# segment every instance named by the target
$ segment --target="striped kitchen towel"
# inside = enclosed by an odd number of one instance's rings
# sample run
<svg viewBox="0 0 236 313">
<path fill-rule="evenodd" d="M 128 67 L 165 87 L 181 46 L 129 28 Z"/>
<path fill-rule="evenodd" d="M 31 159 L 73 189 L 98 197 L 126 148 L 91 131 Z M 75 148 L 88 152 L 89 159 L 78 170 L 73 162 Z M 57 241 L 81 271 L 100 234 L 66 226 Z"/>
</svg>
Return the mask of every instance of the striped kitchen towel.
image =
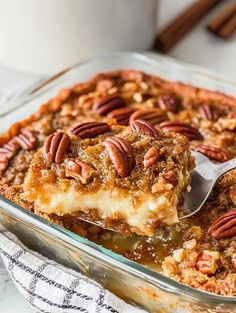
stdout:
<svg viewBox="0 0 236 313">
<path fill-rule="evenodd" d="M 77 312 L 90 313 L 145 313 L 145 311 L 128 304 L 95 282 L 80 273 L 65 267 L 50 260 L 27 248 L 12 234 L 5 229 L 0 224 L 0 254 L 7 269 L 12 279 L 21 293 L 36 312 L 53 313 L 73 313 Z"/>
</svg>

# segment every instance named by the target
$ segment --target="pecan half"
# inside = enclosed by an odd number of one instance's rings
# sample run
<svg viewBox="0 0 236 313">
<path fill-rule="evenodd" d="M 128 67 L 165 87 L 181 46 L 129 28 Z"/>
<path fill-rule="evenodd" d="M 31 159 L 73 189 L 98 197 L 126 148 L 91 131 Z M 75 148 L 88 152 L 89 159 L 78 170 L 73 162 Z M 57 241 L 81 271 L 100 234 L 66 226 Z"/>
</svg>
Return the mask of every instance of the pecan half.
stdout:
<svg viewBox="0 0 236 313">
<path fill-rule="evenodd" d="M 229 193 L 231 200 L 234 205 L 236 205 L 236 184 L 232 185 L 231 185 L 229 189 Z"/>
<path fill-rule="evenodd" d="M 157 101 L 159 106 L 162 110 L 167 111 L 175 112 L 179 104 L 179 99 L 173 95 L 168 93 L 167 93 L 159 96 Z"/>
<path fill-rule="evenodd" d="M 155 164 L 159 157 L 159 152 L 156 147 L 151 147 L 146 153 L 144 156 L 144 162 L 143 160 L 144 168 L 148 169 L 146 168 L 148 168 Z"/>
<path fill-rule="evenodd" d="M 95 171 L 94 170 L 91 166 L 84 162 L 78 159 L 75 159 L 69 158 L 65 160 L 66 177 L 72 177 L 80 180 L 82 184 L 86 184 L 89 182 L 93 175 Z"/>
<path fill-rule="evenodd" d="M 219 115 L 217 109 L 207 104 L 206 104 L 199 106 L 199 112 L 200 116 L 204 119 L 213 120 L 211 121 L 217 120 L 217 119 Z"/>
<path fill-rule="evenodd" d="M 24 129 L 22 129 L 20 134 L 18 136 L 14 137 L 13 141 L 17 143 L 23 150 L 27 150 L 29 151 L 34 149 L 36 145 L 36 138 L 31 131 Z"/>
<path fill-rule="evenodd" d="M 144 120 L 139 119 L 134 121 L 131 124 L 131 128 L 137 132 L 150 137 L 157 139 L 159 139 L 161 135 L 150 123 Z"/>
<path fill-rule="evenodd" d="M 93 107 L 93 111 L 94 111 L 101 115 L 105 116 L 110 112 L 115 109 L 120 108 L 125 106 L 126 104 L 125 100 L 121 97 L 116 95 L 109 95 L 111 96 L 107 96 L 100 98 L 94 102 Z"/>
<path fill-rule="evenodd" d="M 216 145 L 210 144 L 200 144 L 193 148 L 193 150 L 197 151 L 203 154 L 209 158 L 216 161 L 221 162 L 227 161 L 228 160 L 232 158 L 232 153 L 227 149 Z"/>
<path fill-rule="evenodd" d="M 218 251 L 214 251 L 204 250 L 198 257 L 196 264 L 196 268 L 203 273 L 208 275 L 212 275 L 215 273 L 219 266 L 220 255 Z"/>
<path fill-rule="evenodd" d="M 9 159 L 11 159 L 17 152 L 19 148 L 19 144 L 12 139 L 11 141 L 10 141 L 2 147 L 0 149 L 0 157 L 1 155 L 4 159 L 4 156 Z"/>
<path fill-rule="evenodd" d="M 135 160 L 133 150 L 131 144 L 126 140 L 119 137 L 110 137 L 105 140 L 104 145 L 108 152 L 112 161 L 114 166 L 118 172 L 119 176 L 124 177 L 128 176 L 131 172 L 135 165 Z"/>
<path fill-rule="evenodd" d="M 18 143 L 15 141 L 15 137 L 6 144 L 2 147 L 0 149 L 0 171 L 4 171 L 8 166 L 9 162 L 9 160 L 15 156 L 17 152 L 20 147 Z"/>
<path fill-rule="evenodd" d="M 162 132 L 176 132 L 184 135 L 190 139 L 191 140 L 203 139 L 202 138 L 202 136 L 198 130 L 199 129 L 197 129 L 186 123 L 178 121 L 165 121 L 160 124 L 160 128 L 164 131 Z"/>
<path fill-rule="evenodd" d="M 0 171 L 3 171 L 7 169 L 9 161 L 6 155 L 0 154 Z"/>
<path fill-rule="evenodd" d="M 58 132 L 49 136 L 46 140 L 44 144 L 43 150 L 44 152 L 44 156 L 47 162 L 52 163 L 61 163 L 65 157 L 70 147 L 70 139 L 68 135 L 66 133 L 62 132 Z"/>
<path fill-rule="evenodd" d="M 209 226 L 208 233 L 211 234 L 215 239 L 219 240 L 225 238 L 230 238 L 236 235 L 236 210 L 232 210 L 222 215 L 214 221 L 210 227 Z"/>
<path fill-rule="evenodd" d="M 130 117 L 135 110 L 136 109 L 128 108 L 130 107 L 126 107 L 122 108 L 116 109 L 108 113 L 107 116 L 109 118 L 116 119 L 116 122 L 121 125 L 129 125 L 129 123 Z"/>
<path fill-rule="evenodd" d="M 95 137 L 111 130 L 111 128 L 107 123 L 103 122 L 87 122 L 89 123 L 84 123 L 76 126 L 71 129 L 70 130 L 70 134 L 80 137 L 82 139 L 89 138 L 93 138 Z"/>
<path fill-rule="evenodd" d="M 139 110 L 133 113 L 130 118 L 130 123 L 133 123 L 134 120 L 141 119 L 147 121 L 151 124 L 154 125 L 158 124 L 168 119 L 166 112 L 163 111 L 163 110 L 156 108 L 152 109 Z"/>
</svg>

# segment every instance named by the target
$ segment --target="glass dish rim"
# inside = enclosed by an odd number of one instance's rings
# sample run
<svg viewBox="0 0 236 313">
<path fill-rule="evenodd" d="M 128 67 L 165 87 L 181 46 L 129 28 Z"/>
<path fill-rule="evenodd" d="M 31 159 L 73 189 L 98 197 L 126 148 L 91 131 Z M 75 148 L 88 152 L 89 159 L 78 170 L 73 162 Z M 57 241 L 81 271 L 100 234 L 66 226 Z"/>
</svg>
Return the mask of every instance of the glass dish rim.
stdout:
<svg viewBox="0 0 236 313">
<path fill-rule="evenodd" d="M 223 296 L 200 290 L 189 286 L 169 278 L 158 272 L 148 268 L 101 246 L 66 229 L 60 226 L 50 222 L 43 218 L 0 195 L 0 210 L 5 210 L 5 212 L 24 222 L 36 227 L 40 230 L 58 238 L 69 244 L 70 243 L 76 248 L 78 248 L 87 253 L 94 255 L 120 269 L 145 280 L 154 286 L 160 288 L 161 290 L 170 292 L 179 296 L 183 295 L 194 300 L 200 300 L 217 304 L 221 303 L 228 304 L 236 304 L 236 297 L 232 296 Z M 139 53 L 131 52 L 113 52 L 115 53 L 103 54 L 79 63 L 63 71 L 54 77 L 47 83 L 37 89 L 37 91 L 20 104 L 23 105 L 36 98 L 54 87 L 61 82 L 61 78 L 66 78 L 67 74 L 72 72 L 81 66 L 96 60 L 105 58 L 124 57 L 130 57 L 157 67 L 160 61 L 166 61 L 171 63 L 185 71 L 204 76 L 209 79 L 218 81 L 222 83 L 228 84 L 235 88 L 236 83 L 227 80 L 221 75 L 217 74 L 217 72 L 179 61 L 172 58 L 157 54 L 157 60 Z"/>
<path fill-rule="evenodd" d="M 208 79 L 216 81 L 224 84 L 231 85 L 232 88 L 236 88 L 236 82 L 229 79 L 225 75 L 214 70 L 206 68 L 179 60 L 169 56 L 164 56 L 159 53 L 155 53 L 155 59 L 150 56 L 145 55 L 141 53 L 137 52 L 117 51 L 119 52 L 101 53 L 96 56 L 91 57 L 83 61 L 79 62 L 74 65 L 69 67 L 50 77 L 35 87 L 33 91 L 31 91 L 29 95 L 19 100 L 18 105 L 11 110 L 6 113 L 2 114 L 0 117 L 6 116 L 22 106 L 42 95 L 54 87 L 59 83 L 62 78 L 66 79 L 67 75 L 70 74 L 79 67 L 87 64 L 94 61 L 98 61 L 106 58 L 125 57 L 130 57 L 142 62 L 146 63 L 150 65 L 157 66 L 159 62 L 164 62 L 169 63 L 182 70 L 190 72 L 199 75 Z M 190 83 L 183 83 L 187 85 L 194 86 L 196 85 Z M 219 91 L 219 93 L 225 93 L 220 91 Z M 179 81 L 181 84 L 181 80 L 176 80 Z"/>
</svg>

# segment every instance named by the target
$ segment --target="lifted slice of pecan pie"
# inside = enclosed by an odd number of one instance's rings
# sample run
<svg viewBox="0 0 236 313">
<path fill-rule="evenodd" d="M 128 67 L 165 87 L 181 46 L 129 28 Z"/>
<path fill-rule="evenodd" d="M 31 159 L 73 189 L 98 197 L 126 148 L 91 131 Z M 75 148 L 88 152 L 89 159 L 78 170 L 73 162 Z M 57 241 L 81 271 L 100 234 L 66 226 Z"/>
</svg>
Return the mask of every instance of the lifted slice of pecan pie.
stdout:
<svg viewBox="0 0 236 313">
<path fill-rule="evenodd" d="M 178 221 L 177 207 L 182 193 L 189 186 L 190 174 L 194 164 L 190 155 L 188 139 L 181 134 L 169 133 L 163 134 L 146 121 L 142 120 L 135 120 L 130 127 L 126 127 L 118 125 L 110 125 L 104 122 L 92 122 L 79 125 L 72 128 L 67 133 L 60 131 L 49 136 L 46 140 L 42 149 L 35 154 L 25 180 L 24 187 L 23 199 L 34 203 L 34 210 L 40 214 L 55 214 L 59 216 L 70 215 L 77 218 L 85 218 L 91 221 L 100 222 L 104 228 L 111 228 L 126 234 L 135 233 L 152 236 L 156 226 L 161 223 L 172 224 Z"/>
</svg>

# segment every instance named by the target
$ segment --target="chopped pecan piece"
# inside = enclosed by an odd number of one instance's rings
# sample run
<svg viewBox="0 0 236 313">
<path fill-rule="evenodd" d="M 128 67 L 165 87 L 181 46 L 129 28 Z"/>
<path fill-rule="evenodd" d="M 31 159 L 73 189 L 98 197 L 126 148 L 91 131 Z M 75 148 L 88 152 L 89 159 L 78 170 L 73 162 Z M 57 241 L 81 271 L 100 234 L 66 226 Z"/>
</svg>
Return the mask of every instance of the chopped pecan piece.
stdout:
<svg viewBox="0 0 236 313">
<path fill-rule="evenodd" d="M 48 163 L 61 163 L 65 157 L 70 147 L 70 139 L 68 135 L 66 133 L 62 132 L 58 132 L 49 136 L 46 140 L 44 144 L 44 157 Z"/>
<path fill-rule="evenodd" d="M 78 104 L 79 108 L 82 108 L 84 110 L 91 110 L 92 108 L 93 103 L 93 99 L 90 95 L 84 94 L 82 95 L 78 98 Z"/>
<path fill-rule="evenodd" d="M 133 151 L 132 147 L 128 141 L 124 139 L 117 137 L 110 137 L 105 140 L 104 145 L 106 148 L 109 154 L 114 166 L 121 177 L 128 177 L 135 165 L 135 160 Z"/>
<path fill-rule="evenodd" d="M 204 119 L 207 119 L 212 121 L 217 120 L 218 116 L 219 116 L 218 111 L 213 107 L 207 104 L 206 104 L 199 106 L 199 112 L 200 116 Z"/>
<path fill-rule="evenodd" d="M 157 147 L 151 147 L 146 153 L 144 156 L 144 160 L 143 163 L 145 168 L 148 168 L 155 164 L 159 157 L 159 151 L 155 148 Z"/>
<path fill-rule="evenodd" d="M 145 93 L 135 92 L 133 96 L 133 98 L 136 102 L 141 103 L 146 101 L 153 96 L 149 93 Z"/>
<path fill-rule="evenodd" d="M 121 125 L 129 125 L 129 123 L 130 117 L 135 110 L 135 109 L 127 107 L 122 108 L 116 109 L 108 113 L 107 117 L 109 118 L 116 119 L 117 123 Z"/>
<path fill-rule="evenodd" d="M 64 102 L 65 101 L 70 97 L 72 93 L 72 89 L 70 88 L 65 88 L 61 89 L 58 93 L 58 98 Z"/>
<path fill-rule="evenodd" d="M 163 110 L 156 108 L 152 109 L 149 109 L 139 110 L 133 113 L 131 117 L 130 116 L 130 121 L 132 124 L 134 120 L 141 119 L 147 121 L 151 124 L 154 125 L 158 124 L 168 119 L 166 112 L 163 111 Z"/>
<path fill-rule="evenodd" d="M 228 114 L 227 117 L 227 118 L 232 119 L 236 119 L 236 112 L 232 112 Z"/>
<path fill-rule="evenodd" d="M 34 149 L 36 144 L 36 138 L 31 131 L 24 129 L 22 129 L 20 134 L 18 136 L 14 137 L 13 141 L 17 143 L 23 150 L 27 150 L 29 151 Z"/>
<path fill-rule="evenodd" d="M 193 148 L 194 150 L 199 152 L 211 159 L 219 162 L 223 162 L 228 160 L 232 158 L 232 153 L 227 149 L 216 145 L 208 144 L 200 144 Z"/>
<path fill-rule="evenodd" d="M 128 70 L 126 71 L 125 71 L 121 74 L 123 79 L 129 81 L 135 81 L 137 83 L 141 83 L 141 82 L 145 81 L 145 74 L 139 71 L 135 70 Z"/>
<path fill-rule="evenodd" d="M 149 89 L 149 85 L 145 82 L 140 82 L 139 85 L 139 87 L 143 90 L 147 91 Z"/>
<path fill-rule="evenodd" d="M 94 111 L 101 115 L 106 116 L 107 114 L 115 109 L 120 108 L 125 106 L 126 104 L 125 100 L 121 97 L 116 95 L 109 95 L 111 96 L 106 96 L 98 99 L 94 102 L 93 107 L 93 111 Z"/>
<path fill-rule="evenodd" d="M 75 110 L 74 109 L 72 104 L 68 103 L 64 103 L 61 108 L 60 115 L 60 116 L 65 117 L 75 116 L 77 115 Z"/>
<path fill-rule="evenodd" d="M 161 134 L 148 122 L 144 120 L 139 119 L 134 121 L 131 124 L 131 128 L 137 132 L 142 134 L 156 139 L 160 138 Z"/>
<path fill-rule="evenodd" d="M 197 129 L 186 123 L 178 121 L 165 121 L 160 124 L 160 128 L 164 131 L 162 132 L 175 132 L 183 134 L 191 140 L 197 140 L 202 139 L 202 136 L 198 130 L 199 129 Z"/>
<path fill-rule="evenodd" d="M 72 177 L 80 180 L 82 184 L 86 184 L 89 182 L 93 175 L 95 171 L 94 170 L 91 166 L 82 161 L 78 159 L 74 159 L 70 158 L 65 160 L 66 176 L 67 177 Z"/>
<path fill-rule="evenodd" d="M 232 131 L 236 130 L 236 118 L 222 118 L 224 117 L 220 118 L 219 119 L 214 125 L 215 128 L 220 132 L 224 130 L 227 130 Z"/>
<path fill-rule="evenodd" d="M 116 95 L 118 92 L 118 87 L 115 86 L 113 87 L 109 89 L 108 89 L 107 93 L 110 95 Z"/>
<path fill-rule="evenodd" d="M 204 250 L 198 257 L 196 265 L 197 270 L 198 270 L 204 274 L 211 275 L 215 274 L 219 266 L 220 255 L 218 251 L 214 251 Z"/>
<path fill-rule="evenodd" d="M 127 93 L 131 93 L 132 91 L 132 93 L 136 92 L 139 88 L 138 84 L 134 82 L 127 82 L 121 87 L 122 91 L 122 92 Z"/>
<path fill-rule="evenodd" d="M 231 256 L 231 260 L 233 268 L 236 270 L 236 252 L 234 252 Z"/>
<path fill-rule="evenodd" d="M 193 238 L 193 239 L 186 241 L 183 243 L 183 248 L 186 249 L 192 250 L 193 249 L 196 247 L 197 243 L 196 239 Z"/>
<path fill-rule="evenodd" d="M 168 93 L 169 94 L 165 93 L 167 94 L 163 94 L 158 97 L 158 102 L 159 106 L 162 110 L 167 111 L 175 112 L 179 104 L 179 101 L 175 96 Z"/>
<path fill-rule="evenodd" d="M 229 189 L 229 193 L 231 200 L 234 205 L 236 205 L 236 184 L 232 185 L 231 185 Z"/>
<path fill-rule="evenodd" d="M 236 210 L 232 210 L 222 215 L 214 221 L 210 227 L 209 226 L 208 233 L 211 234 L 215 239 L 219 240 L 225 238 L 230 238 L 236 235 Z"/>
<path fill-rule="evenodd" d="M 104 80 L 99 81 L 96 86 L 96 90 L 99 92 L 104 92 L 113 87 L 114 86 L 114 82 L 112 80 L 108 79 L 104 79 Z"/>
<path fill-rule="evenodd" d="M 80 137 L 82 139 L 89 138 L 93 138 L 95 137 L 111 130 L 110 126 L 107 123 L 103 122 L 87 122 L 89 123 L 84 123 L 76 126 L 71 129 L 70 130 L 70 134 Z"/>
</svg>

